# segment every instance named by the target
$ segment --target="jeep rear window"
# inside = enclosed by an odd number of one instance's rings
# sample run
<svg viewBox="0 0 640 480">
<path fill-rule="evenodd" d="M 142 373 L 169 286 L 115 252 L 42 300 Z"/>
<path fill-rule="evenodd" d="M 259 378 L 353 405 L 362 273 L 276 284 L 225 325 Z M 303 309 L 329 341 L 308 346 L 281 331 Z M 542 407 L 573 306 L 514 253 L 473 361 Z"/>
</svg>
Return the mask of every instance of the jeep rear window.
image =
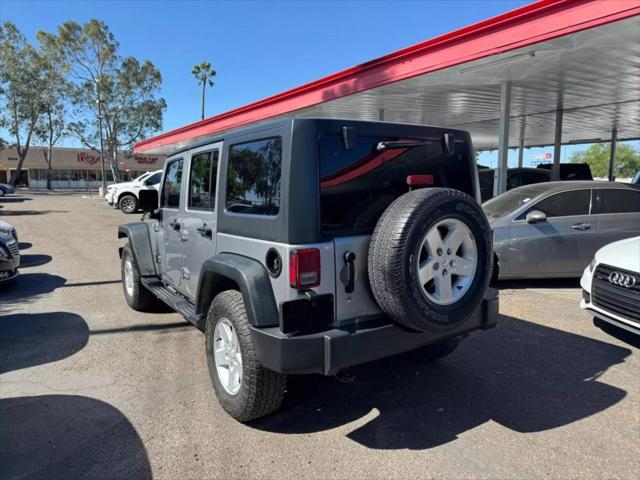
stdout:
<svg viewBox="0 0 640 480">
<path fill-rule="evenodd" d="M 227 179 L 226 208 L 227 212 L 275 216 L 279 212 L 282 154 L 282 139 L 277 137 L 230 146 Z"/>
<path fill-rule="evenodd" d="M 357 136 L 354 149 L 346 150 L 341 135 L 325 135 L 319 141 L 320 169 L 320 210 L 321 230 L 324 235 L 345 235 L 372 232 L 379 218 L 392 201 L 409 190 L 406 179 L 410 175 L 433 175 L 433 186 L 449 186 L 473 195 L 473 174 L 465 143 L 457 143 L 454 155 L 445 156 L 442 142 L 435 140 L 421 146 L 386 149 L 378 152 L 376 146 L 383 141 L 419 142 L 425 139 L 413 138 L 394 138 L 362 135 Z"/>
</svg>

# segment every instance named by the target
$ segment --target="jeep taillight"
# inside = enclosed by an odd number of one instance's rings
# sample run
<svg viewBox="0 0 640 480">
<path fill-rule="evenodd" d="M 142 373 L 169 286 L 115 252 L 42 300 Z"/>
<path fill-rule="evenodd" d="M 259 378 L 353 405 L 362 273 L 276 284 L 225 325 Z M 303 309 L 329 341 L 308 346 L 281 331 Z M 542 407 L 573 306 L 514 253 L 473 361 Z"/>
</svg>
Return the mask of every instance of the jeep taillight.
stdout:
<svg viewBox="0 0 640 480">
<path fill-rule="evenodd" d="M 320 250 L 316 248 L 307 248 L 305 249 L 291 250 L 289 260 L 290 283 L 291 287 L 299 289 L 305 289 L 320 286 Z"/>
</svg>

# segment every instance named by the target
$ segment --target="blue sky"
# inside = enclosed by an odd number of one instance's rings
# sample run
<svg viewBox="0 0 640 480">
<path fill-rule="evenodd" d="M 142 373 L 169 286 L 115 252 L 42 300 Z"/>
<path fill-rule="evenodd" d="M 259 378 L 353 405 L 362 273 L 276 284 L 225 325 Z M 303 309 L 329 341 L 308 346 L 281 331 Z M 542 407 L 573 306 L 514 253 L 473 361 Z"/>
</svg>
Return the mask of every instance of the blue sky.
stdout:
<svg viewBox="0 0 640 480">
<path fill-rule="evenodd" d="M 236 2 L 192 1 L 30 1 L 0 0 L 0 21 L 12 20 L 31 41 L 39 29 L 54 32 L 59 24 L 70 19 L 80 23 L 95 18 L 105 21 L 120 43 L 120 54 L 151 60 L 163 74 L 162 94 L 168 105 L 164 120 L 165 131 L 199 120 L 200 108 L 200 91 L 190 72 L 193 65 L 204 60 L 211 61 L 218 73 L 215 86 L 207 91 L 206 117 L 241 106 L 402 48 L 514 9 L 532 2 L 528 0 L 482 0 L 387 2 L 322 1 Z M 486 163 L 496 155 L 487 153 L 482 155 Z"/>
</svg>

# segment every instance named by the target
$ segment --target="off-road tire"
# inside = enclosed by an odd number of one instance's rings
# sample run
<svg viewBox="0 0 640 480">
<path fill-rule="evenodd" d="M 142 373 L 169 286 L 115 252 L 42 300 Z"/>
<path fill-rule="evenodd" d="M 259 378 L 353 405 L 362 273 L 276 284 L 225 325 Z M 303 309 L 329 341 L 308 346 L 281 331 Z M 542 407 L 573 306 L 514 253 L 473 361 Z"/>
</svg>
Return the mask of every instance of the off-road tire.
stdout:
<svg viewBox="0 0 640 480">
<path fill-rule="evenodd" d="M 257 357 L 250 327 L 242 295 L 238 290 L 227 290 L 217 295 L 212 302 L 208 312 L 205 328 L 206 354 L 209 372 L 217 398 L 223 409 L 235 419 L 241 422 L 247 422 L 271 414 L 279 408 L 284 398 L 286 386 L 286 375 L 266 369 L 260 363 Z M 229 394 L 222 385 L 218 376 L 214 358 L 214 333 L 217 322 L 224 317 L 231 322 L 239 341 L 242 358 L 242 378 L 238 392 L 233 395 Z"/>
<path fill-rule="evenodd" d="M 155 296 L 142 284 L 139 267 L 134 256 L 131 251 L 130 246 L 127 244 L 123 249 L 121 259 L 121 274 L 123 290 L 126 302 L 132 309 L 143 312 L 152 310 L 157 301 Z M 127 289 L 125 277 L 125 268 L 126 262 L 130 259 L 131 263 L 133 280 L 132 292 L 130 293 Z"/>
<path fill-rule="evenodd" d="M 0 197 L 4 197 L 5 196 L 5 192 L 4 189 L 0 188 Z"/>
<path fill-rule="evenodd" d="M 138 200 L 135 195 L 129 194 L 123 194 L 118 200 L 118 207 L 123 213 L 127 214 L 131 214 L 135 213 L 138 209 Z"/>
<path fill-rule="evenodd" d="M 450 331 L 466 321 L 469 315 L 480 303 L 491 278 L 493 265 L 492 232 L 481 208 L 475 200 L 461 191 L 445 188 L 425 188 L 406 193 L 392 203 L 378 221 L 369 246 L 368 271 L 372 291 L 381 309 L 397 322 L 411 329 L 419 331 L 442 332 Z M 440 305 L 431 301 L 425 294 L 419 284 L 415 255 L 419 255 L 422 241 L 428 230 L 438 222 L 449 217 L 464 222 L 473 235 L 477 250 L 477 264 L 470 284 L 465 294 L 451 305 Z"/>
</svg>

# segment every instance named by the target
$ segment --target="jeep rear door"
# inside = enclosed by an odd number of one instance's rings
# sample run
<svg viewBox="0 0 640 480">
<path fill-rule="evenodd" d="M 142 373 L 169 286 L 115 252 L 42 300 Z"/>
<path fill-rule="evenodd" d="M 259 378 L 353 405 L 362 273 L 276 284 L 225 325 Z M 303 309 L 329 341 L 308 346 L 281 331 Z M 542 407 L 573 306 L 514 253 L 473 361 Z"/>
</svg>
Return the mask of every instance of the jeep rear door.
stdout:
<svg viewBox="0 0 640 480">
<path fill-rule="evenodd" d="M 179 287 L 182 277 L 182 252 L 180 207 L 181 203 L 181 189 L 183 173 L 183 158 L 176 158 L 168 161 L 165 171 L 161 193 L 159 226 L 163 238 L 162 243 L 163 251 L 161 255 L 161 278 L 175 288 Z"/>
<path fill-rule="evenodd" d="M 190 152 L 189 173 L 185 187 L 186 193 L 184 207 L 182 215 L 182 240 L 184 252 L 183 259 L 183 278 L 180 291 L 192 300 L 196 299 L 198 284 L 203 262 L 215 254 L 216 246 L 216 210 L 215 199 L 217 182 L 218 162 L 223 143 L 217 143 Z"/>
</svg>

